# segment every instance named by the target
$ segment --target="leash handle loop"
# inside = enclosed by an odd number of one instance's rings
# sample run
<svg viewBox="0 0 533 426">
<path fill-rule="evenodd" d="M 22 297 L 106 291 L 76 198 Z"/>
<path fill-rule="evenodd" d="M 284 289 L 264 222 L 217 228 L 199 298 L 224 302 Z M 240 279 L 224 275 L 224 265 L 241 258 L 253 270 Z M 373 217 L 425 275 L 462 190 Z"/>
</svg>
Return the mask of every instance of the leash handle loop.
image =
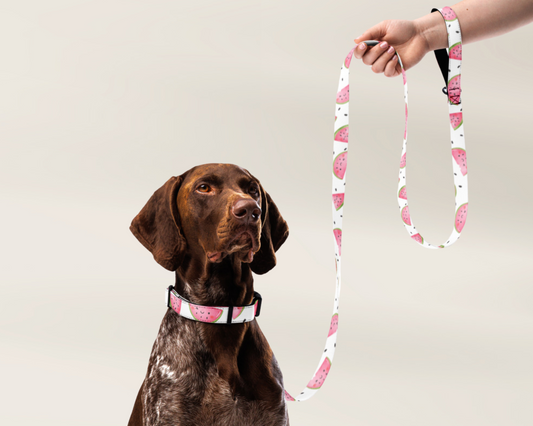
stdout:
<svg viewBox="0 0 533 426">
<path fill-rule="evenodd" d="M 444 19 L 448 35 L 448 54 L 444 48 L 435 52 L 440 67 L 446 82 L 446 93 L 448 97 L 451 147 L 453 174 L 455 190 L 455 211 L 454 226 L 451 234 L 446 242 L 438 246 L 431 244 L 425 240 L 415 227 L 409 210 L 406 186 L 407 159 L 406 161 L 407 145 L 408 99 L 408 90 L 405 70 L 398 55 L 398 59 L 401 66 L 404 83 L 405 113 L 405 123 L 404 138 L 400 166 L 397 196 L 402 221 L 411 238 L 426 248 L 435 249 L 448 247 L 458 240 L 464 227 L 468 211 L 468 188 L 467 159 L 465 143 L 461 94 L 461 79 L 462 45 L 460 26 L 455 12 L 449 6 L 442 9 L 434 9 L 441 13 Z M 442 65 L 446 62 L 444 72 Z"/>
</svg>

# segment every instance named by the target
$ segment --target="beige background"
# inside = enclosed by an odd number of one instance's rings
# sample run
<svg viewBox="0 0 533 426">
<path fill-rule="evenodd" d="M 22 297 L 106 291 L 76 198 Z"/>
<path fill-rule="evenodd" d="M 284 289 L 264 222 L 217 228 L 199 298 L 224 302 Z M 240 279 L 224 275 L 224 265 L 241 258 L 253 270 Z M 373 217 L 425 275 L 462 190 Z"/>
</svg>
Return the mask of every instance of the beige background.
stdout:
<svg viewBox="0 0 533 426">
<path fill-rule="evenodd" d="M 125 425 L 146 369 L 149 354 L 164 312 L 163 293 L 173 279 L 129 233 L 129 223 L 152 193 L 170 177 L 205 162 L 229 162 L 241 165 L 261 179 L 291 227 L 291 236 L 278 254 L 278 267 L 255 281 L 265 300 L 260 324 L 278 358 L 288 391 L 298 393 L 308 382 L 319 360 L 328 328 L 335 286 L 330 223 L 330 176 L 334 104 L 340 66 L 356 35 L 385 18 L 413 19 L 442 4 L 426 0 L 386 1 L 118 1 L 49 0 L 0 3 L 0 175 L 2 236 L 0 306 L 0 424 L 5 425 Z M 469 220 L 460 242 L 444 251 L 424 250 L 410 240 L 399 219 L 395 195 L 403 129 L 403 91 L 401 79 L 387 79 L 354 62 L 352 73 L 352 132 L 343 246 L 344 271 L 338 351 L 329 379 L 312 401 L 290 405 L 291 425 L 422 426 L 524 426 L 533 424 L 533 336 L 532 203 L 531 83 L 533 26 L 464 48 L 463 76 L 465 125 L 469 159 L 470 201 Z M 453 190 L 449 150 L 447 112 L 440 73 L 432 55 L 408 73 L 410 88 L 409 194 L 412 216 L 423 236 L 436 245 L 448 238 L 453 222 Z"/>
</svg>

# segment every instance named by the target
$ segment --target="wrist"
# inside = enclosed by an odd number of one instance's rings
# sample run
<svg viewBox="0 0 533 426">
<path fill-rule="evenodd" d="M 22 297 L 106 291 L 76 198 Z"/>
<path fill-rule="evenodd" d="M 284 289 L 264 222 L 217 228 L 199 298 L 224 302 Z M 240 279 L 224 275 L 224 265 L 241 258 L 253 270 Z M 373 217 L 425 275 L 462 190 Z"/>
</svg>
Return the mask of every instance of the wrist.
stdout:
<svg viewBox="0 0 533 426">
<path fill-rule="evenodd" d="M 418 33 L 426 42 L 428 52 L 449 47 L 448 46 L 448 41 L 445 21 L 440 13 L 434 12 L 415 20 L 414 23 L 417 28 Z"/>
</svg>

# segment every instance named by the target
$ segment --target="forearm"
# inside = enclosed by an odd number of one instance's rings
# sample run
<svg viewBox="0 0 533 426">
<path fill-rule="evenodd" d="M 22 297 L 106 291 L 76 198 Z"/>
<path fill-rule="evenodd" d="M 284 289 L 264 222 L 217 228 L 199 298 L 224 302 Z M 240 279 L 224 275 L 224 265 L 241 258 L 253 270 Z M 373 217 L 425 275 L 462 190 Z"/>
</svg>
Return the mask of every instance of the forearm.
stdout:
<svg viewBox="0 0 533 426">
<path fill-rule="evenodd" d="M 464 44 L 470 43 L 505 33 L 533 21 L 533 0 L 464 0 L 452 6 L 459 20 Z M 447 35 L 442 16 L 437 13 L 431 13 L 421 18 L 417 19 L 415 23 L 428 42 L 429 50 L 434 50 L 447 47 Z"/>
</svg>

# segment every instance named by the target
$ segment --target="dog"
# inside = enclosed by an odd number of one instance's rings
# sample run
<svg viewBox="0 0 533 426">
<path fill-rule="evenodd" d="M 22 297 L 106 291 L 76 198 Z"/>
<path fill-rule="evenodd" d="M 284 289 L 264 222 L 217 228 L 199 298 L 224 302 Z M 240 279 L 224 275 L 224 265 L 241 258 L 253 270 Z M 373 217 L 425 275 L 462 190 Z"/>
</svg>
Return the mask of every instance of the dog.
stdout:
<svg viewBox="0 0 533 426">
<path fill-rule="evenodd" d="M 177 275 L 170 307 L 178 298 L 196 308 L 257 306 L 257 295 L 254 291 L 252 272 L 263 275 L 276 265 L 276 252 L 288 237 L 288 227 L 276 205 L 257 179 L 244 169 L 230 164 L 205 164 L 191 169 L 180 176 L 171 178 L 155 192 L 132 222 L 130 229 L 134 235 L 152 254 L 156 262 Z M 152 350 L 146 375 L 138 394 L 128 426 L 289 426 L 282 374 L 273 353 L 256 320 L 241 323 L 221 324 L 194 321 L 170 308 L 165 314 Z"/>
</svg>

